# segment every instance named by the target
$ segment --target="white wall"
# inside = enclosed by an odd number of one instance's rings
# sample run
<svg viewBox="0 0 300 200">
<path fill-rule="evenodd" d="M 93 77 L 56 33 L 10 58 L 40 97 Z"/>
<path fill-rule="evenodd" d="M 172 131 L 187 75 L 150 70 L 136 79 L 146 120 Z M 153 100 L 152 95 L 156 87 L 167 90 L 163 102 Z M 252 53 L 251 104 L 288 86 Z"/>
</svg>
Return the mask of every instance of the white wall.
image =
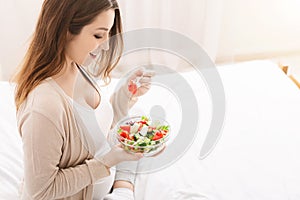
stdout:
<svg viewBox="0 0 300 200">
<path fill-rule="evenodd" d="M 217 56 L 217 61 L 235 61 L 242 59 L 257 57 L 270 56 L 274 55 L 275 56 L 282 54 L 294 53 L 298 51 L 300 56 L 300 0 L 229 0 L 224 0 L 223 9 L 224 7 L 223 14 L 219 48 Z"/>
<path fill-rule="evenodd" d="M 23 57 L 29 41 L 30 37 L 33 32 L 38 15 L 43 1 L 41 0 L 0 0 L 0 25 L 1 29 L 0 36 L 0 65 L 2 65 L 2 75 L 3 79 L 7 80 L 11 75 L 14 71 L 16 66 L 18 66 L 21 61 Z"/>
<path fill-rule="evenodd" d="M 205 50 L 212 60 L 216 59 L 218 44 L 218 40 L 220 32 L 222 12 L 223 0 L 144 0 L 120 0 L 121 11 L 123 16 L 124 28 L 125 31 L 129 31 L 147 27 L 171 30 L 186 36 L 205 49 Z M 129 56 L 120 60 L 119 67 L 120 71 L 132 68 L 132 64 L 139 65 L 153 64 L 154 63 L 168 66 L 176 70 L 181 71 L 186 69 L 188 64 L 178 56 L 174 56 L 169 53 L 155 52 L 155 50 L 144 50 L 144 56 L 141 57 L 142 53 Z"/>
<path fill-rule="evenodd" d="M 146 19 L 146 27 L 158 27 L 163 26 L 167 28 L 179 31 L 185 31 L 188 36 L 196 40 L 197 42 L 207 44 L 207 50 L 215 54 L 218 62 L 233 62 L 248 59 L 285 55 L 290 53 L 300 56 L 300 0 L 223 0 L 222 7 L 216 6 L 218 0 L 207 0 L 205 4 L 197 2 L 188 8 L 183 5 L 192 5 L 192 0 L 184 3 L 180 0 L 162 0 L 164 1 L 152 0 L 120 0 L 121 5 L 128 12 L 125 17 L 126 25 L 128 29 L 139 27 L 136 16 L 139 15 Z M 2 67 L 2 77 L 7 80 L 14 71 L 16 66 L 21 62 L 31 34 L 32 34 L 43 0 L 0 0 L 0 24 L 1 28 L 0 37 L 0 64 Z M 199 13 L 199 15 L 194 21 L 186 27 L 183 13 Z M 164 18 L 160 19 L 154 14 L 155 9 L 159 13 L 165 13 Z M 203 14 L 204 11 L 202 6 L 206 8 L 206 13 L 210 14 L 209 21 Z M 221 23 L 214 23 L 212 19 L 217 19 L 221 16 Z M 138 5 L 142 4 L 138 12 L 134 5 Z M 129 13 L 133 13 L 134 18 L 129 17 Z M 205 22 L 199 29 L 198 24 Z M 192 26 L 196 27 L 195 31 L 191 31 Z M 182 8 L 185 12 L 176 12 Z M 221 24 L 219 28 L 215 27 L 216 24 Z M 143 9 L 148 5 L 152 8 Z M 177 19 L 179 24 L 173 24 Z M 203 30 L 206 26 L 207 30 Z M 212 23 L 214 26 L 210 27 Z"/>
<path fill-rule="evenodd" d="M 185 35 L 204 47 L 213 60 L 217 55 L 218 40 L 221 20 L 222 4 L 223 0 L 162 0 L 119 0 L 124 21 L 125 31 L 129 31 L 135 29 L 148 27 L 155 28 L 161 28 L 173 30 Z M 1 32 L 1 42 L 0 53 L 0 62 L 3 68 L 3 77 L 6 79 L 13 73 L 14 69 L 21 61 L 26 49 L 30 35 L 33 31 L 42 2 L 42 0 L 17 0 L 11 1 L 5 0 L 1 0 L 0 17 L 2 27 L 10 27 Z M 180 59 L 175 60 L 172 56 L 164 55 L 155 56 L 155 53 L 148 54 L 151 61 L 155 62 L 159 60 L 160 64 L 166 64 L 171 65 L 176 68 L 183 65 Z"/>
</svg>

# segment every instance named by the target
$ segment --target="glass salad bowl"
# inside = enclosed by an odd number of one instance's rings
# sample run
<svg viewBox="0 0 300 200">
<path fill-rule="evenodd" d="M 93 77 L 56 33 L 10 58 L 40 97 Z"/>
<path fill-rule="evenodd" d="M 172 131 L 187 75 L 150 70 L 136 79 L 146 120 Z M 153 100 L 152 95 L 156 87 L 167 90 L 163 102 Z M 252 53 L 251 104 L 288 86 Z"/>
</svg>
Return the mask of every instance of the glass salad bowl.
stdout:
<svg viewBox="0 0 300 200">
<path fill-rule="evenodd" d="M 117 124 L 113 130 L 112 134 L 116 141 L 121 144 L 122 147 L 127 151 L 133 153 L 139 153 L 137 152 L 143 153 L 144 156 L 152 156 L 160 152 L 164 147 L 169 138 L 170 132 L 170 126 L 165 120 L 156 118 L 155 119 L 145 116 L 135 116 L 133 117 L 129 117 L 122 120 Z"/>
</svg>

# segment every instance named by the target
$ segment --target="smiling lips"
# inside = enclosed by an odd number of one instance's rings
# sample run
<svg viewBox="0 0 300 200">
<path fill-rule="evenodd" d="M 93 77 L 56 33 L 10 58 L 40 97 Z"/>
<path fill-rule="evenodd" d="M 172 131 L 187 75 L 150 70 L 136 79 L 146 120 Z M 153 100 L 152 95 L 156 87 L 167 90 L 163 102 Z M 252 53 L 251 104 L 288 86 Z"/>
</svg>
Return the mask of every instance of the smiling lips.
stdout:
<svg viewBox="0 0 300 200">
<path fill-rule="evenodd" d="M 96 59 L 97 55 L 92 53 L 89 53 L 90 56 L 94 59 Z"/>
</svg>

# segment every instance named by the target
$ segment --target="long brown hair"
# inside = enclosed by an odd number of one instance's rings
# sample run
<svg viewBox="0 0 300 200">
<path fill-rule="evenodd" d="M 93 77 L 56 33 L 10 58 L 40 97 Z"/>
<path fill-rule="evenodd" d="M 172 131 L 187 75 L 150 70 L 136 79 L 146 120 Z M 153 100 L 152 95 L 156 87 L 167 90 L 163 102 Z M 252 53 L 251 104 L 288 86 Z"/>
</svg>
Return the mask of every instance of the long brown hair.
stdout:
<svg viewBox="0 0 300 200">
<path fill-rule="evenodd" d="M 110 9 L 115 9 L 115 15 L 114 24 L 110 31 L 110 36 L 114 38 L 109 40 L 109 51 L 102 51 L 102 56 L 99 62 L 102 66 L 106 66 L 104 72 L 101 68 L 95 66 L 94 75 L 99 77 L 101 74 L 105 81 L 110 80 L 109 74 L 117 64 L 120 58 L 123 49 L 122 30 L 122 26 L 120 13 L 116 0 L 45 0 L 39 17 L 33 37 L 20 68 L 13 79 L 16 83 L 15 102 L 17 110 L 27 97 L 30 92 L 44 80 L 49 77 L 56 75 L 62 71 L 66 61 L 65 54 L 65 48 L 67 41 L 67 32 L 77 36 L 81 31 L 83 27 L 93 22 L 94 18 L 103 11 Z"/>
</svg>

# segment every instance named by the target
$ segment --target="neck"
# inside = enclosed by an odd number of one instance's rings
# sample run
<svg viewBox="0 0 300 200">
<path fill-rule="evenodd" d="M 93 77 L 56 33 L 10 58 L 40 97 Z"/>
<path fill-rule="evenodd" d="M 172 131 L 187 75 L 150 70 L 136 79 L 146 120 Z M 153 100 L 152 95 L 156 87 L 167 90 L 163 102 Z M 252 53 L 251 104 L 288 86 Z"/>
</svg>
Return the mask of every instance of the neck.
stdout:
<svg viewBox="0 0 300 200">
<path fill-rule="evenodd" d="M 62 72 L 52 77 L 60 86 L 65 92 L 68 96 L 73 97 L 73 93 L 77 76 L 78 76 L 78 70 L 74 62 L 68 61 L 67 60 L 66 64 L 63 69 Z"/>
</svg>

